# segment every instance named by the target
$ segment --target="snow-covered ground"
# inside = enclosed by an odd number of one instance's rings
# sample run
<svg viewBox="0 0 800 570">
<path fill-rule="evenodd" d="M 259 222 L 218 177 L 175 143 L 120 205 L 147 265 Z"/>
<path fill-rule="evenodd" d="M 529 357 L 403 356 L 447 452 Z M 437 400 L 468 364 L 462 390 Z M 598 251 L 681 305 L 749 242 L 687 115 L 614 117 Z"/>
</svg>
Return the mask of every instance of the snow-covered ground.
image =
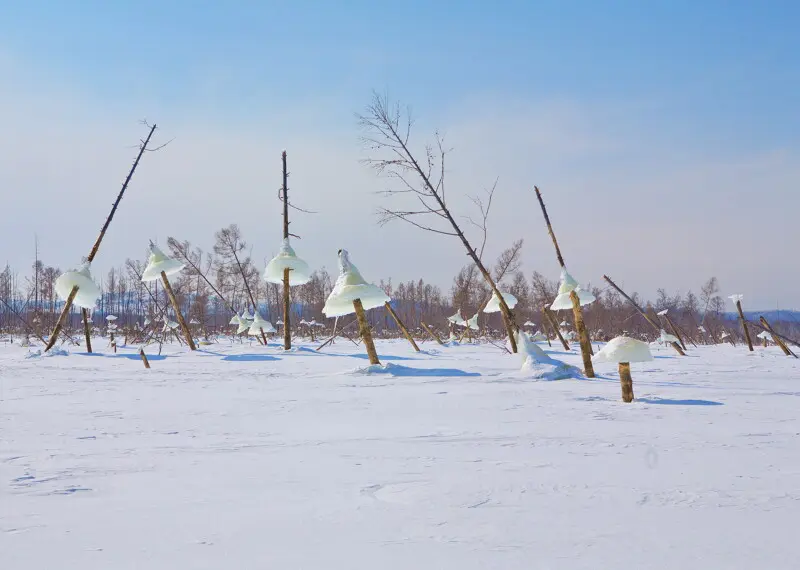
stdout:
<svg viewBox="0 0 800 570">
<path fill-rule="evenodd" d="M 72 354 L 33 358 L 20 346 L 0 347 L 0 569 L 38 569 L 479 569 L 800 568 L 797 522 L 800 518 L 800 364 L 774 349 L 722 346 L 691 349 L 685 359 L 659 348 L 654 362 L 632 366 L 636 402 L 623 405 L 615 365 L 599 365 L 600 379 L 537 381 L 520 371 L 521 361 L 490 346 L 441 347 L 426 342 L 420 355 L 400 341 L 378 341 L 378 352 L 391 369 L 378 375 L 353 372 L 367 364 L 362 348 L 343 339 L 319 354 L 306 346 L 286 355 L 276 348 L 224 343 L 190 354 L 178 346 L 167 347 L 163 357 L 151 356 L 152 370 L 146 371 L 132 348 L 101 355 Z M 579 366 L 580 357 L 552 351 L 550 355 Z"/>
</svg>

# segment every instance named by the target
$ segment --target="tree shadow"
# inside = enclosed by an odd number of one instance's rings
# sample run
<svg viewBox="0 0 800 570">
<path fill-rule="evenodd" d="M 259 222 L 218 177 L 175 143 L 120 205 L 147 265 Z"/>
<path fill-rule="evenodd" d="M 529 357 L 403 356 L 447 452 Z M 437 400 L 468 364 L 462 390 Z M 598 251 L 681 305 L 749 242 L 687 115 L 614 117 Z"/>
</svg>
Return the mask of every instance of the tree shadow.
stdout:
<svg viewBox="0 0 800 570">
<path fill-rule="evenodd" d="M 132 360 L 140 361 L 142 359 L 138 353 L 132 354 L 123 354 L 119 353 L 117 354 L 103 355 L 112 358 L 122 358 Z M 150 354 L 145 353 L 147 357 L 148 361 L 160 361 L 164 360 L 170 357 L 166 355 Z"/>
<path fill-rule="evenodd" d="M 674 405 L 697 406 L 720 406 L 724 404 L 722 402 L 698 399 L 667 399 L 655 397 L 651 397 L 649 398 L 635 398 L 635 401 L 643 403 L 661 405 Z"/>
<path fill-rule="evenodd" d="M 377 374 L 387 374 L 398 377 L 476 377 L 482 375 L 477 372 L 468 372 L 460 369 L 438 368 L 413 368 L 389 363 L 385 365 L 374 365 L 354 371 L 358 374 L 370 375 Z"/>
<path fill-rule="evenodd" d="M 239 355 L 229 355 L 222 358 L 223 361 L 246 362 L 276 361 L 280 360 L 274 356 L 263 354 L 241 354 Z"/>
</svg>

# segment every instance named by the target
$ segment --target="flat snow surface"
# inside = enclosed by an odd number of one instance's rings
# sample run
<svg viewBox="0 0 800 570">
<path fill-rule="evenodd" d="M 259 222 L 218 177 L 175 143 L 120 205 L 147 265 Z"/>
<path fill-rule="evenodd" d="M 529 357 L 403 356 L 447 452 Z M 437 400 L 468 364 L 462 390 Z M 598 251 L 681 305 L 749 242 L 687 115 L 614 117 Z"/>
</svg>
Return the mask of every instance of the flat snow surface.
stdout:
<svg viewBox="0 0 800 570">
<path fill-rule="evenodd" d="M 773 347 L 752 352 L 727 345 L 692 349 L 681 359 L 668 348 L 654 348 L 655 361 L 632 366 L 636 402 L 622 404 L 615 364 L 598 365 L 598 380 L 534 381 L 519 370 L 521 361 L 491 346 L 422 346 L 426 351 L 416 355 L 404 341 L 377 342 L 386 370 L 370 369 L 362 348 L 340 339 L 320 354 L 303 345 L 291 354 L 253 344 L 218 344 L 193 354 L 173 345 L 146 370 L 131 347 L 116 355 L 63 354 L 27 359 L 28 349 L 6 345 L 0 349 L 0 566 L 4 569 L 66 569 L 507 569 L 800 568 L 797 522 L 800 518 L 800 365 Z M 579 366 L 579 355 L 553 351 L 554 357 Z"/>
</svg>

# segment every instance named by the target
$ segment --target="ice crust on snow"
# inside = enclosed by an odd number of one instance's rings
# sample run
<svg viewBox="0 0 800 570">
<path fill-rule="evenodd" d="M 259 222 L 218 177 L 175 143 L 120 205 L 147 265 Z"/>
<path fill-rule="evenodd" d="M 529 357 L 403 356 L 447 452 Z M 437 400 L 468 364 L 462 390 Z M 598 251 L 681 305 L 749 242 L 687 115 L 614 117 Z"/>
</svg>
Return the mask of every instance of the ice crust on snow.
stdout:
<svg viewBox="0 0 800 570">
<path fill-rule="evenodd" d="M 645 362 L 653 360 L 648 343 L 628 337 L 623 336 L 619 336 L 610 341 L 598 352 L 592 358 L 592 363 L 630 363 Z"/>
<path fill-rule="evenodd" d="M 149 247 L 151 251 L 146 269 L 143 271 L 141 279 L 144 282 L 148 282 L 155 281 L 161 278 L 162 272 L 169 276 L 180 272 L 185 266 L 185 264 L 177 260 L 170 258 L 159 248 L 155 244 L 151 243 Z"/>
<path fill-rule="evenodd" d="M 311 278 L 311 271 L 307 263 L 298 257 L 290 244 L 289 238 L 285 238 L 282 243 L 279 253 L 269 261 L 265 269 L 264 278 L 267 282 L 275 284 L 283 284 L 284 269 L 290 269 L 289 276 L 289 285 L 292 286 L 302 285 L 308 283 Z"/>
<path fill-rule="evenodd" d="M 486 313 L 500 312 L 500 301 L 495 292 L 493 292 L 491 297 L 483 311 Z M 518 301 L 516 297 L 509 293 L 501 291 L 501 293 L 509 309 L 513 309 L 517 305 Z"/>
<path fill-rule="evenodd" d="M 358 270 L 350 261 L 348 252 L 342 248 L 339 253 L 339 276 L 332 291 L 328 297 L 322 311 L 326 317 L 335 317 L 350 314 L 356 312 L 352 302 L 359 298 L 365 310 L 382 306 L 390 300 L 383 290 L 373 284 L 367 283 Z"/>
<path fill-rule="evenodd" d="M 57 295 L 65 301 L 69 296 L 73 287 L 77 286 L 79 289 L 74 299 L 73 304 L 79 307 L 89 309 L 94 308 L 96 301 L 101 295 L 100 289 L 92 279 L 89 262 L 85 262 L 79 268 L 70 270 L 64 273 L 57 278 L 54 285 Z"/>
</svg>

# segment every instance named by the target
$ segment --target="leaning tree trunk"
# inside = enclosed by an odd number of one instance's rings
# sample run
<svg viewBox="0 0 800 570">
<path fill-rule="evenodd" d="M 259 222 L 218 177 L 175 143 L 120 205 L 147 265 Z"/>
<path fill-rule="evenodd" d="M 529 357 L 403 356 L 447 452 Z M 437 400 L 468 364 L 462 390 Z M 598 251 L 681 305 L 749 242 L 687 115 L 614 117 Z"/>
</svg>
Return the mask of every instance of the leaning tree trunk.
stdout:
<svg viewBox="0 0 800 570">
<path fill-rule="evenodd" d="M 426 323 L 421 321 L 421 325 L 436 342 L 440 345 L 444 345 L 444 344 L 440 338 Z"/>
<path fill-rule="evenodd" d="M 744 334 L 749 350 L 750 351 L 754 350 L 748 327 L 743 312 L 741 301 L 737 299 L 736 301 L 736 305 L 739 317 Z"/>
<path fill-rule="evenodd" d="M 630 363 L 623 362 L 618 364 L 618 367 L 621 385 L 622 396 L 623 402 L 628 403 L 632 402 L 634 398 L 632 379 L 630 368 Z"/>
<path fill-rule="evenodd" d="M 571 350 L 570 346 L 564 338 L 559 329 L 551 310 L 545 305 L 542 310 L 544 314 L 549 322 L 556 335 L 562 344 L 565 350 L 567 351 Z"/>
<path fill-rule="evenodd" d="M 591 344 L 587 330 L 585 326 L 579 300 L 578 294 L 574 290 L 570 292 L 570 297 L 572 302 L 575 325 L 579 339 L 585 375 L 589 378 L 594 378 L 595 374 L 593 369 Z"/>
<path fill-rule="evenodd" d="M 761 315 L 760 320 L 763 327 L 770 333 L 775 344 L 779 346 L 785 355 L 797 357 L 788 347 L 783 341 L 777 334 L 772 327 L 765 318 Z"/>
<path fill-rule="evenodd" d="M 355 299 L 353 303 L 358 321 L 359 325 L 359 332 L 366 348 L 370 363 L 373 365 L 380 365 L 380 363 L 371 333 L 370 327 L 366 317 L 366 314 L 360 299 Z"/>
<path fill-rule="evenodd" d="M 173 290 L 168 280 L 166 273 L 162 271 L 161 276 L 163 284 L 176 315 L 177 320 L 186 340 L 188 345 L 192 351 L 196 350 L 196 346 L 192 337 L 191 332 L 180 310 L 180 308 Z"/>
<path fill-rule="evenodd" d="M 416 352 L 420 352 L 419 348 L 412 336 L 404 324 L 399 317 L 395 312 L 391 306 L 389 302 L 385 302 L 385 307 L 396 323 L 405 337 L 410 343 Z"/>
<path fill-rule="evenodd" d="M 664 316 L 666 321 L 670 328 L 673 334 L 678 340 L 680 344 L 684 351 L 687 349 L 686 345 L 680 333 L 669 316 L 665 314 Z"/>
<path fill-rule="evenodd" d="M 129 183 L 152 136 L 157 126 L 153 125 L 147 137 L 141 146 L 138 154 L 125 180 L 108 217 L 107 218 L 87 258 L 87 262 L 91 263 L 96 255 L 103 238 L 110 224 Z M 78 291 L 78 287 L 74 286 L 67 299 L 64 307 L 58 319 L 45 349 L 45 353 L 53 347 L 59 336 Z"/>
</svg>

